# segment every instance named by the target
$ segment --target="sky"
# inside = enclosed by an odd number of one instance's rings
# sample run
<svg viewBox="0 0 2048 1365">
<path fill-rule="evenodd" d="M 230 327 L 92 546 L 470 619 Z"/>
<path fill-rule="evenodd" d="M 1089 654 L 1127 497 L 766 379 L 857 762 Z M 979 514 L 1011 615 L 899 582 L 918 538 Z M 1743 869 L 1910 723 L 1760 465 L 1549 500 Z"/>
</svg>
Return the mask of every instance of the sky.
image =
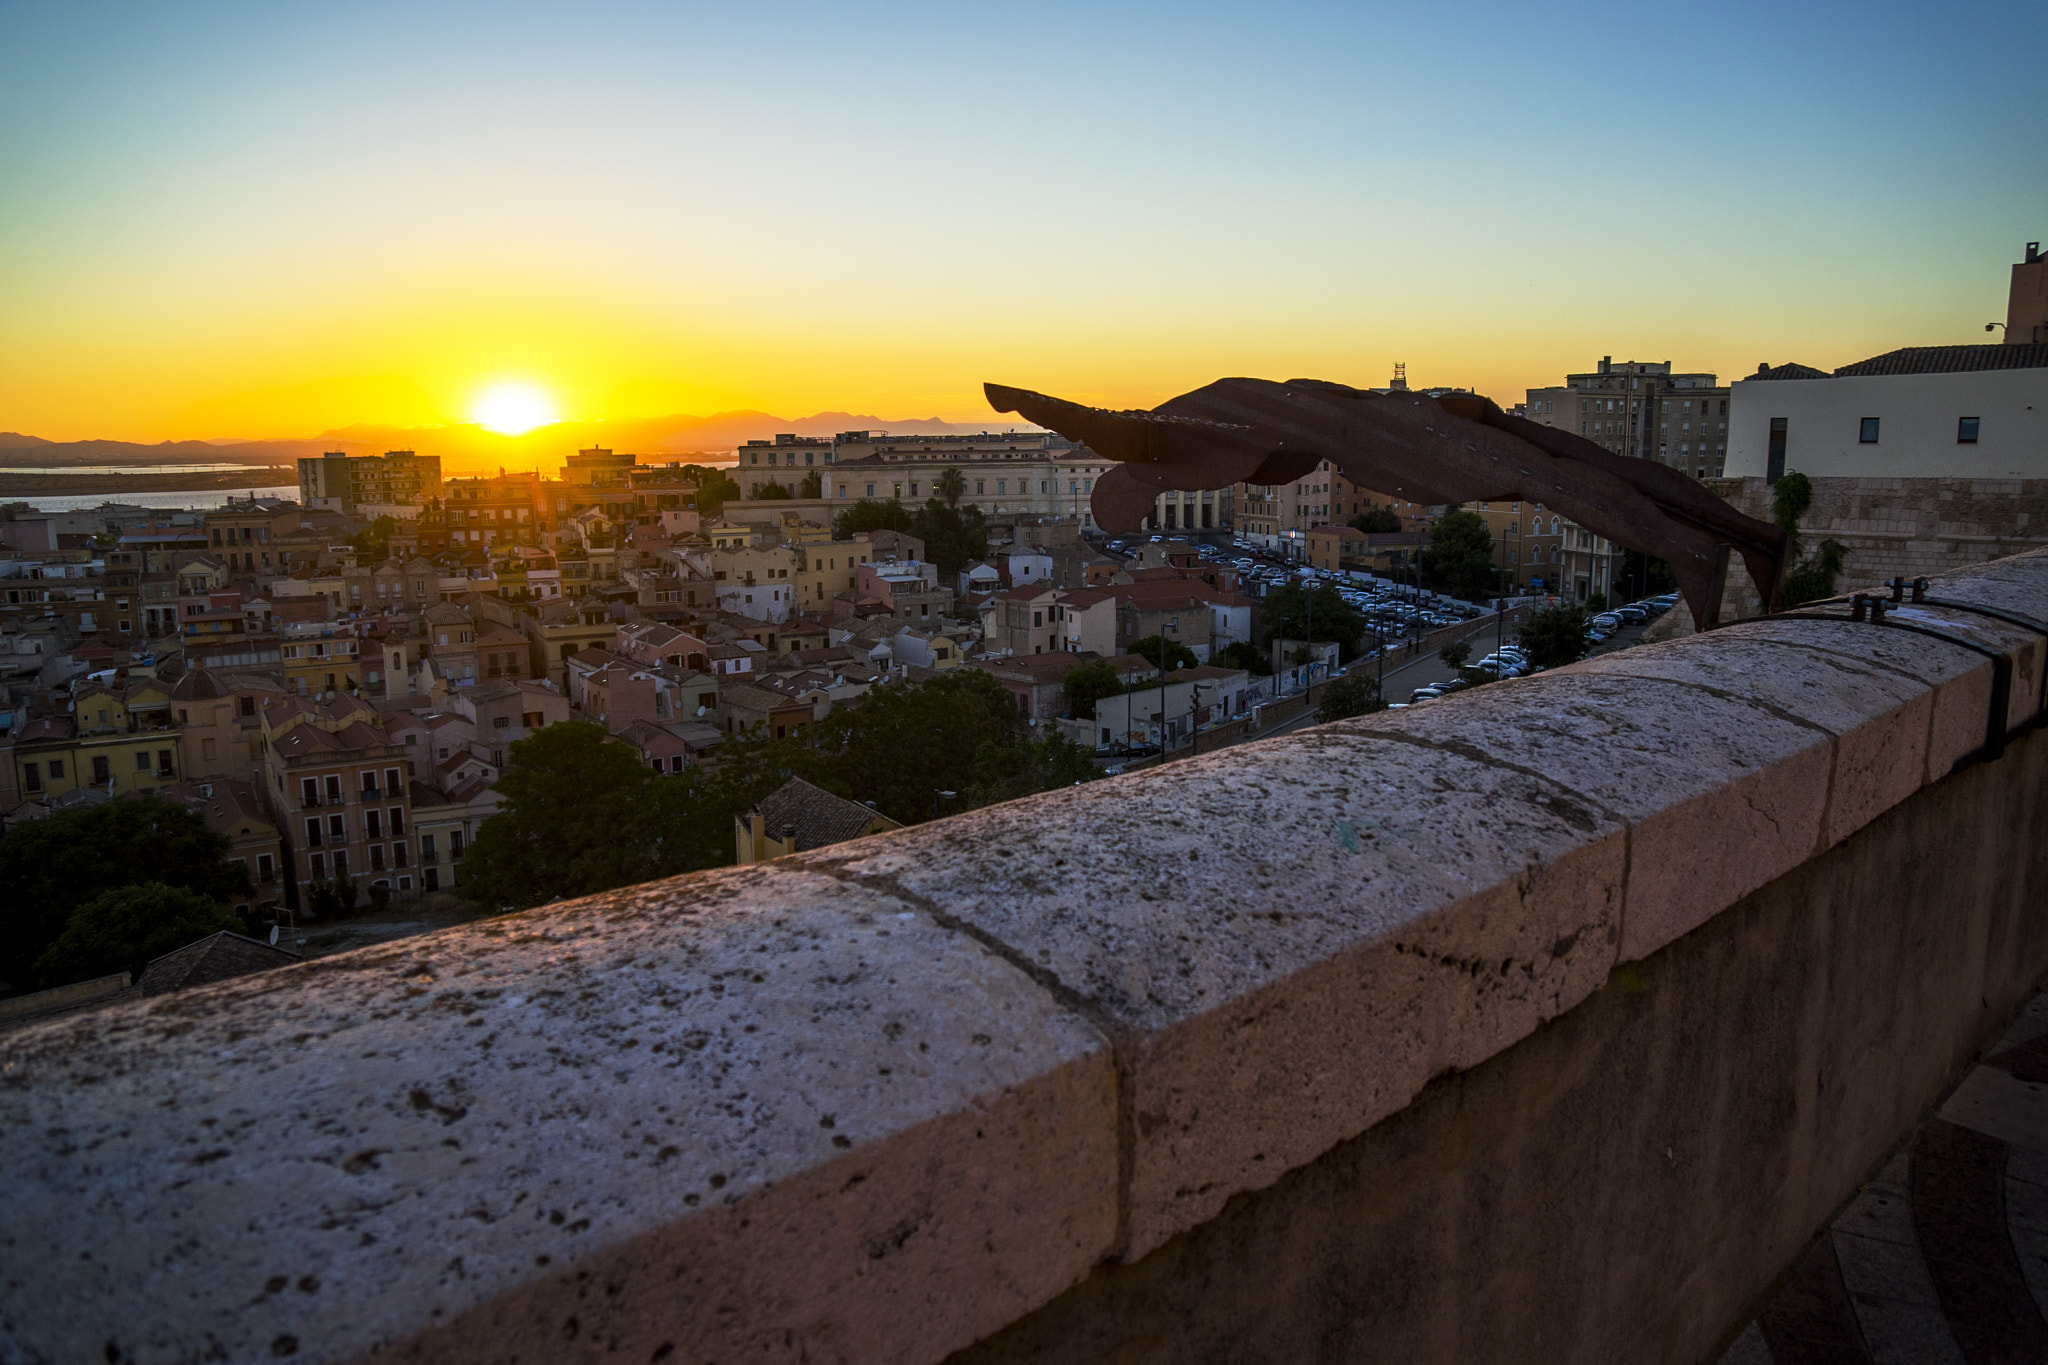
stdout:
<svg viewBox="0 0 2048 1365">
<path fill-rule="evenodd" d="M 1400 360 L 1414 383 L 1469 385 L 1504 402 L 1609 355 L 1740 377 L 1765 361 L 1835 366 L 1902 345 L 1986 342 L 2025 241 L 2048 238 L 2048 145 L 2039 137 L 2043 4 L 1406 5 L 594 3 L 134 4 L 0 1 L 0 427 L 57 440 L 305 437 L 358 422 L 421 426 L 475 419 L 481 394 L 513 384 L 562 416 L 586 421 L 754 408 L 794 417 L 823 409 L 994 423 L 979 386 L 989 379 L 1112 406 L 1147 406 L 1226 374 L 1383 384 Z"/>
</svg>

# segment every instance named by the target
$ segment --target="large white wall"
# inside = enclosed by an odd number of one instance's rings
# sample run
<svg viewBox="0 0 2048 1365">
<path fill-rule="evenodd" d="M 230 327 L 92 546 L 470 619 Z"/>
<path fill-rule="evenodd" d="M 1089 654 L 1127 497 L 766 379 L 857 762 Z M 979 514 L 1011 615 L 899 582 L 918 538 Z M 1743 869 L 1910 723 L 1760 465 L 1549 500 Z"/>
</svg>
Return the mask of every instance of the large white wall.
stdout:
<svg viewBox="0 0 2048 1365">
<path fill-rule="evenodd" d="M 1953 373 L 1835 377 L 1806 380 L 1745 380 L 1732 385 L 1727 478 L 1766 475 L 1771 418 L 1788 418 L 1786 469 L 1817 477 L 2048 477 L 2048 367 Z M 1979 440 L 1973 445 L 1957 443 L 1959 417 L 1980 417 Z M 1881 418 L 1880 441 L 1867 445 L 1859 443 L 1861 418 Z"/>
</svg>

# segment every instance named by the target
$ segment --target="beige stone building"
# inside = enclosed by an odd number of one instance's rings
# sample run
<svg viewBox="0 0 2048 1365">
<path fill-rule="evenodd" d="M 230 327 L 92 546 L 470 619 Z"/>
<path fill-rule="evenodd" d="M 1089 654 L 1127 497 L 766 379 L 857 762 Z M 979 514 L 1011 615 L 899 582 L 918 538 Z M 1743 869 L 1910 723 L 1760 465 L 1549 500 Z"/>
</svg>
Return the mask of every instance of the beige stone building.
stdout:
<svg viewBox="0 0 2048 1365">
<path fill-rule="evenodd" d="M 1674 373 L 1670 362 L 1615 361 L 1604 356 L 1594 371 L 1567 375 L 1564 385 L 1530 389 L 1517 414 L 1539 423 L 1583 435 L 1618 455 L 1654 459 L 1698 479 L 1722 477 L 1728 449 L 1729 391 L 1712 373 Z"/>
</svg>

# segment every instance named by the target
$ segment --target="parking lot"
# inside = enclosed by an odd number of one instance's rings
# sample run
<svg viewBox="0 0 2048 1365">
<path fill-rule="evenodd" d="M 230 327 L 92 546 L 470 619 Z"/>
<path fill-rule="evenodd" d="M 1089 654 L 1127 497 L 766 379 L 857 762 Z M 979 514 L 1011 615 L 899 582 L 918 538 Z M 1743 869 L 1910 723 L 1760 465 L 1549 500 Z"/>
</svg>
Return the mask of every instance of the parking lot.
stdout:
<svg viewBox="0 0 2048 1365">
<path fill-rule="evenodd" d="M 1415 648 L 1415 641 L 1464 620 L 1472 629 L 1452 637 L 1469 645 L 1468 666 L 1482 664 L 1503 648 L 1512 656 L 1491 667 L 1514 677 L 1524 666 L 1514 657 L 1517 628 L 1513 621 L 1502 622 L 1491 609 L 1390 580 L 1312 570 L 1242 543 L 1214 541 L 1196 547 L 1205 561 L 1236 568 L 1246 594 L 1263 597 L 1273 586 L 1313 582 L 1331 587 L 1363 613 L 1384 644 L 1384 661 L 1372 653 L 1374 638 L 1365 640 L 1366 656 L 1350 663 L 1339 675 L 1361 673 L 1379 678 L 1387 702 L 1408 706 L 1415 691 L 1458 680 L 1462 673 L 1439 658 L 1440 638 L 1427 649 Z M 1648 599 L 1627 609 L 1624 617 L 1609 614 L 1600 618 L 1590 653 L 1596 656 L 1635 645 L 1648 625 L 1669 606 L 1665 599 Z M 1313 711 L 1259 733 L 1263 736 L 1283 733 L 1316 723 Z M 1109 551 L 1133 555 L 1147 537 L 1129 537 L 1108 544 Z M 1531 606 L 1545 605 L 1545 599 L 1517 599 Z"/>
</svg>

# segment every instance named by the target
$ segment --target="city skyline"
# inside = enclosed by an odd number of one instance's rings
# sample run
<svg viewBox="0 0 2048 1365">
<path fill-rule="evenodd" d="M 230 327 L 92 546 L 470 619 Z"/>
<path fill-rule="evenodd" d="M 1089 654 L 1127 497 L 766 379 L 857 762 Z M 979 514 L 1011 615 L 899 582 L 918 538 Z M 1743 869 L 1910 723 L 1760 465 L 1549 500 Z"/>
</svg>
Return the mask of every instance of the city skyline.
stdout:
<svg viewBox="0 0 2048 1365">
<path fill-rule="evenodd" d="M 2048 178 L 2024 114 L 2041 13 L 1999 3 L 1946 10 L 1722 7 L 1706 20 L 1651 15 L 1593 33 L 1570 10 L 1475 4 L 1417 14 L 1389 8 L 1106 10 L 997 18 L 889 6 L 853 14 L 808 7 L 517 9 L 16 9 L 0 25 L 0 176 L 16 193 L 0 229 L 0 426 L 54 440 L 274 439 L 363 423 L 414 427 L 475 420 L 487 390 L 522 383 L 539 396 L 524 409 L 584 422 L 730 410 L 879 412 L 985 422 L 984 379 L 1036 387 L 1111 406 L 1146 406 L 1223 374 L 1312 375 L 1379 385 L 1400 360 L 1420 382 L 1469 386 L 1504 402 L 1609 353 L 1739 377 L 1764 360 L 1837 366 L 1898 345 L 1981 342 L 2016 250 L 2048 221 Z"/>
</svg>

